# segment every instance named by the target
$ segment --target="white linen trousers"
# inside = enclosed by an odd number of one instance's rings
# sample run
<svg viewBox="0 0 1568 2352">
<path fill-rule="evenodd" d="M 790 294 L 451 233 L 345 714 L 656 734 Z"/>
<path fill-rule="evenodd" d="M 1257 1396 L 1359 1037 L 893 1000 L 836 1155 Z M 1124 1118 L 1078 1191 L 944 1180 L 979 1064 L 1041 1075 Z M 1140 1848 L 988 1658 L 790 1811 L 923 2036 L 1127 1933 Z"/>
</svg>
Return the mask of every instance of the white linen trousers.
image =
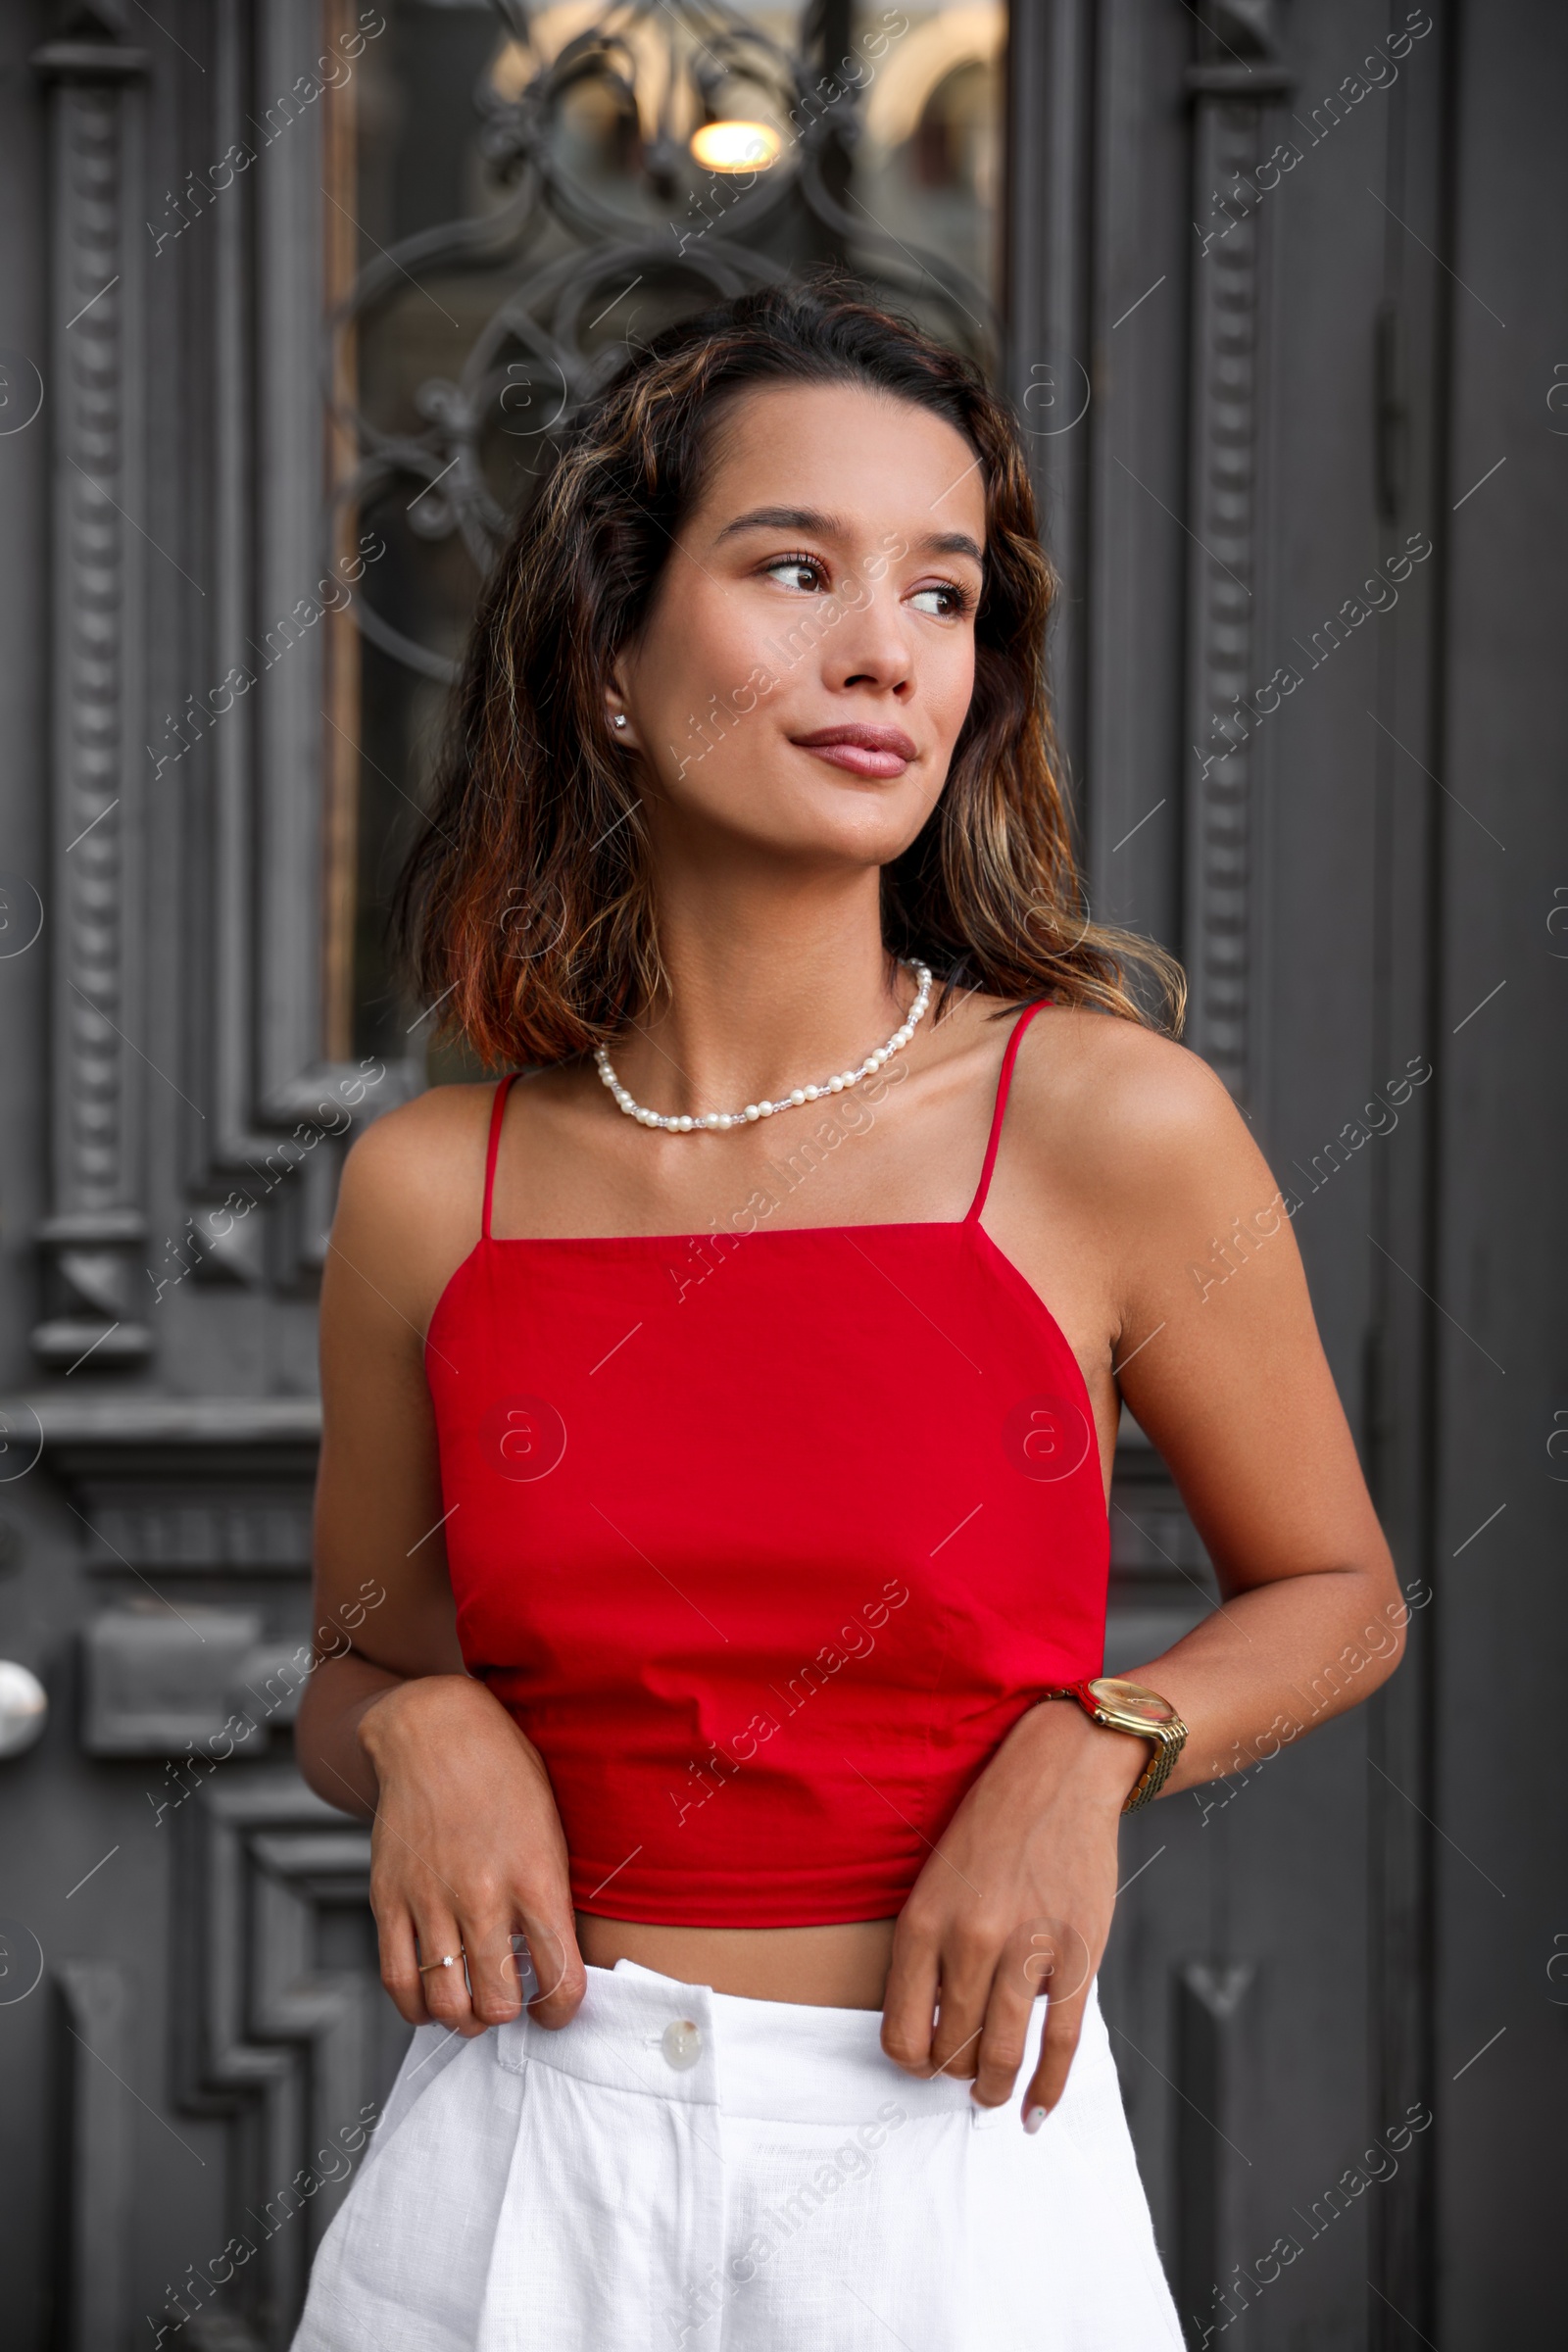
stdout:
<svg viewBox="0 0 1568 2352">
<path fill-rule="evenodd" d="M 965 2080 L 912 2078 L 880 2049 L 881 2013 L 743 1998 L 681 1983 L 622 1959 L 611 1971 L 588 1966 L 586 1998 L 567 2026 L 550 2031 L 526 2016 L 468 2040 L 435 2025 L 417 2029 L 359 2175 L 321 2241 L 293 2352 L 1182 2352 L 1182 2337 L 1157 2253 L 1102 2019 L 1093 1990 L 1065 2094 L 1036 2135 L 1023 2132 L 1019 2104 L 1037 2058 L 1047 2001 L 1038 1997 L 1014 2094 L 1003 2108 L 980 2110 Z"/>
</svg>

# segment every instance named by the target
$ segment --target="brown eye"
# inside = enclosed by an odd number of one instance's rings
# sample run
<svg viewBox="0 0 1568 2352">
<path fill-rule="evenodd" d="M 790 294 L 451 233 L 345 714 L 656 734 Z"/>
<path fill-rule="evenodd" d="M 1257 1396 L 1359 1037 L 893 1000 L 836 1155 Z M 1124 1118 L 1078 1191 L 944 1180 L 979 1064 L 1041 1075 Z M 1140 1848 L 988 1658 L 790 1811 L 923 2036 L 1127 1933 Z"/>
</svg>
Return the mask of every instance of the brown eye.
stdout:
<svg viewBox="0 0 1568 2352">
<path fill-rule="evenodd" d="M 971 599 L 967 591 L 956 583 L 946 583 L 920 589 L 914 593 L 910 601 L 919 610 L 937 617 L 961 617 L 970 608 Z"/>
<path fill-rule="evenodd" d="M 801 590 L 818 589 L 825 585 L 826 574 L 816 559 L 804 555 L 791 555 L 771 561 L 764 568 L 769 577 L 782 578 L 782 584 Z M 790 579 L 781 576 L 791 573 L 808 576 Z"/>
</svg>

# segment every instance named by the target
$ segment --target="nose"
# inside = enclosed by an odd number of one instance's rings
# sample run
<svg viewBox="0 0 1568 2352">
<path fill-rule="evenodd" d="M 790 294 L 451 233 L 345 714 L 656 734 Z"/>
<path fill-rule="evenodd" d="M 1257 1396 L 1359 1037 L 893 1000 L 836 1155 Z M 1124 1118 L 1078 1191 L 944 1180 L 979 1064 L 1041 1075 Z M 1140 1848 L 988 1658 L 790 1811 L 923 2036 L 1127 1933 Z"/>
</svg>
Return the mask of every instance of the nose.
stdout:
<svg viewBox="0 0 1568 2352">
<path fill-rule="evenodd" d="M 867 584 L 859 600 L 842 605 L 842 616 L 823 646 L 825 681 L 837 691 L 865 686 L 905 703 L 914 692 L 913 660 L 910 639 L 898 599 Z"/>
</svg>

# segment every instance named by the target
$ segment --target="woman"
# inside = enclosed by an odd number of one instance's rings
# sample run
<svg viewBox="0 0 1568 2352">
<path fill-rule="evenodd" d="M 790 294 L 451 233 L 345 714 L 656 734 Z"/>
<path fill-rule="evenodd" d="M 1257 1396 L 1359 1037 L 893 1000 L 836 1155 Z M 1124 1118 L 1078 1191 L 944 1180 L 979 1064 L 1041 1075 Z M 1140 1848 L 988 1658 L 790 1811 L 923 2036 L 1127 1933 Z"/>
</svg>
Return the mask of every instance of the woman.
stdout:
<svg viewBox="0 0 1568 2352">
<path fill-rule="evenodd" d="M 1082 917 L 1041 680 L 1051 585 L 1014 425 L 965 363 L 829 283 L 749 298 L 659 336 L 585 410 L 493 577 L 477 621 L 443 785 L 401 901 L 421 989 L 505 1082 L 436 1089 L 378 1122 L 349 1154 L 322 1296 L 324 1431 L 316 1537 L 321 1624 L 372 1578 L 386 1594 L 309 1686 L 298 1749 L 313 1788 L 374 1821 L 371 1893 L 387 1989 L 416 2034 L 365 2166 L 319 2251 L 297 2352 L 669 2346 L 1020 2352 L 1179 2344 L 1093 1986 L 1112 1914 L 1121 1810 L 1237 1769 L 1347 1642 L 1393 1627 L 1340 1704 L 1364 1695 L 1393 1666 L 1403 1613 L 1270 1175 L 1221 1085 L 1140 1009 L 1128 971 L 1178 1009 L 1175 967 Z M 1126 1685 L 1102 1688 L 1108 1478 L 1123 1399 L 1168 1462 L 1218 1569 L 1224 1605 Z M 1191 1271 L 1241 1221 L 1233 1280 Z"/>
</svg>

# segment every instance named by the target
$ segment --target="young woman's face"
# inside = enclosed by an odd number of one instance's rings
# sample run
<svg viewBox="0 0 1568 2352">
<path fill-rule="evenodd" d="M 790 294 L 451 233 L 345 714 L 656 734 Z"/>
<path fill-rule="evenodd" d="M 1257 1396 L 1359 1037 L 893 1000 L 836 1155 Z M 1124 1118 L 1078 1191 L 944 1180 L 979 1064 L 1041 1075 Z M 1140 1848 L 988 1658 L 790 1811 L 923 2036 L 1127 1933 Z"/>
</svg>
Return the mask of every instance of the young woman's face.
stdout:
<svg viewBox="0 0 1568 2352">
<path fill-rule="evenodd" d="M 975 610 L 982 584 L 986 510 L 979 464 L 964 436 L 926 410 L 858 387 L 779 385 L 742 395 L 721 419 L 703 495 L 674 542 L 642 637 L 618 664 L 606 723 L 621 710 L 628 724 L 612 732 L 638 753 L 655 808 L 681 831 L 808 860 L 883 865 L 912 842 L 939 797 L 972 694 Z"/>
</svg>

